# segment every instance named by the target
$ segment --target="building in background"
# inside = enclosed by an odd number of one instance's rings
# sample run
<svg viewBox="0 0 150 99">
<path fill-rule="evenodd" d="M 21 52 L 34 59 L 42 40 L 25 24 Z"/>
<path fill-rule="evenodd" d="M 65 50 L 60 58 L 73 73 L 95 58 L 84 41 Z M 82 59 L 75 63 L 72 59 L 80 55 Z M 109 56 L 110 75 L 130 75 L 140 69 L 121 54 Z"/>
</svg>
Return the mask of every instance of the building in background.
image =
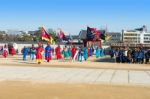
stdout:
<svg viewBox="0 0 150 99">
<path fill-rule="evenodd" d="M 14 30 L 9 29 L 9 30 L 4 31 L 7 33 L 5 34 L 12 35 L 17 35 L 18 34 L 19 35 L 25 33 L 26 34 L 28 32 L 24 31 Z"/>
<path fill-rule="evenodd" d="M 111 39 L 107 42 L 110 43 L 121 43 L 122 41 L 122 37 L 121 33 L 117 32 L 107 32 L 107 34 L 105 35 L 110 35 L 111 37 Z"/>
<path fill-rule="evenodd" d="M 129 44 L 150 44 L 150 32 L 147 31 L 147 27 L 145 26 L 141 27 L 143 28 L 139 28 L 132 30 L 122 30 L 122 39 L 123 43 L 127 44 L 131 43 Z"/>
</svg>

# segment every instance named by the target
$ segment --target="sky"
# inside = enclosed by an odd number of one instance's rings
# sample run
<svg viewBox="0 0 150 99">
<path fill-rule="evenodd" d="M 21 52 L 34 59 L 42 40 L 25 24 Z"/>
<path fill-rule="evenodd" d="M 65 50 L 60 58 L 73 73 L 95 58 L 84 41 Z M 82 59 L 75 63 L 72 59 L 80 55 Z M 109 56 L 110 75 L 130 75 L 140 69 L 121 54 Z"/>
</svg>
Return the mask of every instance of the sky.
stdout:
<svg viewBox="0 0 150 99">
<path fill-rule="evenodd" d="M 146 25 L 149 29 L 150 27 L 150 0 L 0 0 L 0 30 L 11 29 L 26 30 L 35 30 L 39 28 L 37 27 L 43 26 L 46 28 L 51 28 L 56 29 L 60 28 L 65 31 L 69 34 L 78 34 L 81 29 L 86 29 L 87 26 L 99 28 L 106 28 L 107 26 L 108 31 L 113 32 L 121 32 L 122 29 L 132 29 Z"/>
</svg>

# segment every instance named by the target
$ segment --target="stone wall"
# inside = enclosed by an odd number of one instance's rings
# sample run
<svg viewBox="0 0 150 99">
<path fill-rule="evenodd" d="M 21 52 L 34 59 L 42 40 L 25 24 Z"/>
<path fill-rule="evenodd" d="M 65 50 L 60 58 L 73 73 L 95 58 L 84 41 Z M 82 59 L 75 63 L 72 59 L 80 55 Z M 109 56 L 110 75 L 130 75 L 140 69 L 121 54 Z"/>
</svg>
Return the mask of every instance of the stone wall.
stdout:
<svg viewBox="0 0 150 99">
<path fill-rule="evenodd" d="M 21 50 L 25 47 L 23 46 L 30 47 L 32 46 L 31 42 L 30 44 L 23 44 L 20 43 L 15 45 L 16 47 L 17 50 L 18 48 L 18 54 L 21 54 Z M 109 46 L 104 46 L 102 47 L 106 49 L 107 52 L 110 48 Z M 0 46 L 3 46 L 8 43 L 0 43 Z M 51 45 L 51 47 L 56 48 L 58 46 L 56 45 Z M 63 50 L 63 47 L 66 45 L 60 45 L 60 46 Z M 35 44 L 33 45 L 36 47 L 39 45 Z M 46 46 L 46 44 L 42 44 L 44 45 L 45 48 Z"/>
</svg>

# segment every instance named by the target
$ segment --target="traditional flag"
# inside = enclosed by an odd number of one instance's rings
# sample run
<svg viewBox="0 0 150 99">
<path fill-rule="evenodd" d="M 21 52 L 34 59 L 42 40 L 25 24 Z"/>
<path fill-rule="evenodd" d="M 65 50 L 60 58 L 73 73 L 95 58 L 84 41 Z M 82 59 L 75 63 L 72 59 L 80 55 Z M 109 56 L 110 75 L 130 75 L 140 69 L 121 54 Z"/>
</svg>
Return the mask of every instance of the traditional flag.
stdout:
<svg viewBox="0 0 150 99">
<path fill-rule="evenodd" d="M 41 30 L 42 34 L 42 40 L 44 40 L 51 43 L 52 45 L 54 41 L 54 40 L 50 34 L 48 33 L 47 32 L 44 28 L 43 26 Z"/>
<path fill-rule="evenodd" d="M 61 39 L 63 39 L 65 37 L 64 32 L 60 30 L 59 37 Z"/>
<path fill-rule="evenodd" d="M 94 38 L 94 32 L 95 28 L 93 28 L 87 27 L 87 35 L 86 35 L 88 40 L 93 40 Z"/>
<path fill-rule="evenodd" d="M 106 35 L 106 36 L 105 40 L 108 41 L 112 39 L 112 36 L 110 35 Z"/>
<path fill-rule="evenodd" d="M 59 37 L 59 38 L 63 40 L 68 41 L 68 39 L 62 30 L 60 30 Z"/>
<path fill-rule="evenodd" d="M 94 40 L 99 40 L 100 39 L 101 31 L 99 30 L 95 30 L 95 35 Z"/>
<path fill-rule="evenodd" d="M 101 30 L 100 38 L 103 40 L 106 40 L 106 34 L 105 30 Z"/>
</svg>

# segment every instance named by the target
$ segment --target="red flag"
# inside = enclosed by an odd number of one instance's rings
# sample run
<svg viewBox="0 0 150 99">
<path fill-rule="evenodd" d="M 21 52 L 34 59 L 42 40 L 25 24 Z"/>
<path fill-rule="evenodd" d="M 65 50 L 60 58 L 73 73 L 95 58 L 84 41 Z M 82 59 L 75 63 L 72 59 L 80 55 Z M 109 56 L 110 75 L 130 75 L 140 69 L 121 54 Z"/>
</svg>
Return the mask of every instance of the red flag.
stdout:
<svg viewBox="0 0 150 99">
<path fill-rule="evenodd" d="M 59 37 L 61 38 L 59 39 L 65 39 L 66 37 L 63 31 L 60 31 Z"/>
<path fill-rule="evenodd" d="M 95 33 L 95 38 L 93 39 L 98 40 L 100 39 L 101 31 L 100 30 L 96 30 Z"/>
<path fill-rule="evenodd" d="M 52 37 L 51 36 L 51 35 L 47 33 L 45 29 L 42 27 L 41 31 L 42 33 L 42 40 L 49 41 L 50 41 Z"/>
</svg>

